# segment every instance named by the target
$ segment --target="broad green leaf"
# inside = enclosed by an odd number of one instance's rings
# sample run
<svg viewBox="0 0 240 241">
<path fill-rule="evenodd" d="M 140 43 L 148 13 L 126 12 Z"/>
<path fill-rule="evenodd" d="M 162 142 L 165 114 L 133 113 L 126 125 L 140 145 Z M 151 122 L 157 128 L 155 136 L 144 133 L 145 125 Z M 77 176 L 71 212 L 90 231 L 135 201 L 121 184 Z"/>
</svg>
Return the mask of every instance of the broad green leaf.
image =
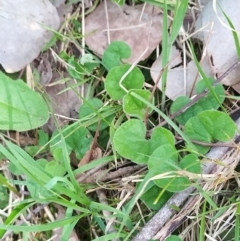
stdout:
<svg viewBox="0 0 240 241">
<path fill-rule="evenodd" d="M 164 192 L 161 196 L 157 203 L 155 204 L 156 199 L 158 196 L 162 191 L 162 189 L 156 185 L 152 182 L 153 181 L 149 182 L 146 188 L 144 193 L 141 197 L 140 199 L 142 200 L 149 209 L 155 210 L 159 210 L 169 199 L 172 195 L 173 194 L 166 191 L 164 191 Z"/>
<path fill-rule="evenodd" d="M 186 188 L 191 184 L 190 180 L 186 177 L 175 174 L 176 171 L 185 170 L 195 173 L 200 173 L 201 169 L 200 163 L 198 160 L 196 155 L 191 154 L 187 155 L 182 159 L 180 164 L 177 159 L 178 157 L 176 149 L 170 145 L 166 144 L 166 145 L 161 146 L 155 150 L 149 159 L 148 166 L 150 172 L 155 176 L 160 174 L 169 173 L 169 175 L 174 177 L 165 177 L 165 176 L 154 181 L 156 185 L 171 192 L 177 192 L 182 190 Z"/>
<path fill-rule="evenodd" d="M 77 159 L 81 160 L 82 158 L 85 154 L 90 148 L 93 138 L 87 129 L 84 127 L 68 126 L 67 126 L 62 130 L 61 131 L 64 137 L 67 147 L 68 151 L 74 151 L 76 155 Z M 62 149 L 61 140 L 61 135 L 57 132 L 59 131 L 55 131 L 52 137 L 51 143 L 50 145 L 51 153 L 54 153 L 56 149 Z M 61 155 L 61 153 L 56 155 Z M 58 157 L 57 160 L 59 160 Z"/>
<path fill-rule="evenodd" d="M 147 114 L 150 114 L 152 111 L 153 110 L 146 105 L 146 104 L 141 101 L 137 99 L 133 96 L 130 94 L 133 92 L 138 95 L 139 95 L 147 101 L 150 101 L 151 96 L 151 92 L 147 90 L 143 90 L 137 89 L 136 90 L 132 90 L 127 93 L 128 94 L 124 96 L 123 101 L 123 109 L 125 113 L 131 115 L 131 116 L 135 116 L 141 119 L 144 119 L 147 110 Z"/>
<path fill-rule="evenodd" d="M 52 151 L 51 152 L 53 156 L 54 160 L 59 161 L 57 162 L 62 162 L 63 159 L 64 161 L 63 149 L 62 149 L 58 147 L 56 148 L 52 148 Z M 72 148 L 68 146 L 67 147 L 67 148 L 69 155 L 72 150 Z"/>
<path fill-rule="evenodd" d="M 115 67 L 111 69 L 106 77 L 105 84 L 105 88 L 107 92 L 113 100 L 119 100 L 123 98 L 127 93 L 126 92 L 119 84 L 122 78 L 126 72 L 130 69 L 131 65 L 127 64 L 124 65 Z M 143 87 L 144 81 L 144 77 L 142 73 L 139 68 L 135 67 L 128 74 L 124 79 L 121 84 L 128 90 L 135 89 L 140 89 Z"/>
<path fill-rule="evenodd" d="M 80 19 L 80 21 L 77 19 L 72 19 L 71 23 L 72 23 L 74 30 L 72 31 L 76 32 L 80 31 L 78 30 L 82 28 L 82 23 Z M 68 2 L 69 6 L 71 4 L 69 0 Z M 79 2 L 82 0 L 77 0 Z"/>
<path fill-rule="evenodd" d="M 228 141 L 233 137 L 236 130 L 236 125 L 230 117 L 225 113 L 218 111 L 211 110 L 207 110 L 200 113 L 195 117 L 191 118 L 186 124 L 184 132 L 192 139 L 201 141 L 206 142 L 217 141 L 221 141 L 223 142 Z"/>
<path fill-rule="evenodd" d="M 122 59 L 127 59 L 131 57 L 131 49 L 125 42 L 119 41 L 113 41 L 113 42 L 109 44 L 103 55 L 102 60 L 103 60 L 103 64 L 108 70 L 112 69 L 112 68 L 120 65 Z"/>
<path fill-rule="evenodd" d="M 127 158 L 136 163 L 141 164 L 146 164 L 148 160 L 148 156 L 150 151 L 150 148 L 147 140 L 145 139 L 146 129 L 142 121 L 141 121 L 133 119 L 126 122 L 119 127 L 116 131 L 113 138 L 113 143 L 115 148 L 119 154 L 125 158 Z"/>
<path fill-rule="evenodd" d="M 210 91 L 207 95 L 199 99 L 193 106 L 189 107 L 186 111 L 179 115 L 176 119 L 180 124 L 185 125 L 188 120 L 192 117 L 196 116 L 199 113 L 205 110 L 209 110 L 218 109 L 220 105 L 219 104 L 219 103 L 211 92 Z M 176 112 L 188 104 L 191 100 L 189 97 L 185 96 L 181 96 L 176 99 L 173 103 L 171 107 L 171 112 L 174 113 Z M 219 84 L 212 88 L 213 89 L 218 97 L 220 103 L 223 103 L 224 99 L 224 90 L 223 85 Z M 196 87 L 197 92 L 198 94 L 202 92 L 207 88 L 206 83 L 202 80 L 200 81 L 199 81 Z M 214 81 L 211 79 L 208 80 L 212 83 Z"/>
<path fill-rule="evenodd" d="M 210 143 L 214 141 L 221 141 L 223 142 L 228 141 L 232 139 L 236 130 L 236 126 L 232 119 L 226 114 L 222 112 L 218 111 L 210 110 L 200 112 L 197 116 L 193 117 L 186 123 L 184 131 L 189 137 L 190 139 L 202 142 Z"/>
<path fill-rule="evenodd" d="M 197 94 L 199 94 L 203 92 L 204 90 L 208 89 L 208 88 L 205 81 L 203 80 L 205 79 L 202 79 L 198 81 L 195 87 L 196 89 Z M 214 83 L 214 79 L 212 78 L 208 78 L 208 80 L 210 83 L 210 84 Z M 217 84 L 221 86 L 223 85 L 219 84 Z"/>
<path fill-rule="evenodd" d="M 153 147 L 151 148 L 153 151 L 158 147 L 162 145 L 168 144 L 173 146 L 174 148 L 175 144 L 175 138 L 171 132 L 165 128 L 161 127 L 156 127 L 153 131 L 151 137 L 151 144 Z"/>
<path fill-rule="evenodd" d="M 193 154 L 189 154 L 185 156 L 183 156 L 185 157 L 181 160 L 180 165 L 181 168 L 188 171 L 188 172 L 197 173 L 197 174 L 201 173 L 201 164 L 199 160 L 198 159 L 197 155 Z"/>
<path fill-rule="evenodd" d="M 161 164 L 161 168 L 159 167 L 158 169 L 159 173 L 157 174 L 161 174 L 164 175 L 165 173 L 169 173 L 167 178 L 164 176 L 154 181 L 155 184 L 160 187 L 165 189 L 170 192 L 178 192 L 183 190 L 188 187 L 191 183 L 188 179 L 189 178 L 179 176 L 173 172 L 180 170 L 180 166 L 179 169 L 175 168 L 172 166 L 173 162 L 172 160 L 169 160 Z"/>
<path fill-rule="evenodd" d="M 79 113 L 79 119 L 86 117 L 92 114 L 95 115 L 98 113 L 100 108 L 105 109 L 105 107 L 103 107 L 103 103 L 100 99 L 96 98 L 92 98 L 94 99 L 85 100 L 80 108 Z M 92 131 L 96 131 L 97 129 L 101 131 L 107 128 L 111 122 L 114 116 L 114 115 L 107 117 L 104 121 L 102 117 L 103 116 L 99 116 L 99 121 L 96 123 L 89 126 L 88 125 L 88 129 Z"/>
<path fill-rule="evenodd" d="M 173 164 L 173 168 L 175 168 L 178 163 L 178 153 L 175 147 L 171 145 L 167 144 L 164 144 L 157 148 L 152 154 L 149 159 L 148 166 L 149 170 L 154 174 L 158 174 L 163 172 L 159 172 L 159 171 L 164 163 L 170 159 Z"/>
<path fill-rule="evenodd" d="M 154 150 L 160 146 L 169 142 L 169 146 L 174 146 L 175 141 L 173 136 L 170 131 L 169 131 L 164 128 L 160 127 L 153 129 L 152 137 L 148 140 L 145 139 L 146 133 L 146 128 L 144 124 L 141 120 L 131 119 L 126 122 L 119 127 L 116 131 L 113 138 L 113 143 L 116 150 L 119 154 L 125 158 L 129 159 L 134 162 L 140 164 L 147 164 L 149 156 L 153 153 Z"/>
<path fill-rule="evenodd" d="M 86 153 L 90 148 L 93 138 L 92 136 L 86 128 L 82 127 L 75 130 L 75 127 L 72 128 L 67 131 L 71 135 L 67 137 L 66 138 L 65 140 L 67 145 L 71 147 L 74 152 L 75 152 L 77 159 L 81 160 Z"/>
<path fill-rule="evenodd" d="M 53 176 L 53 177 L 58 176 L 64 176 L 65 172 L 66 174 L 66 169 L 64 165 L 61 162 L 53 160 L 53 161 L 48 162 L 46 166 L 45 165 L 45 170 Z"/>
<path fill-rule="evenodd" d="M 4 74 L 5 73 L 0 72 L 0 126 L 0 130 L 8 130 L 25 131 L 37 128 L 43 125 L 48 121 L 49 115 L 48 108 L 44 100 L 40 94 L 32 90 L 21 80 L 14 81 Z"/>
</svg>

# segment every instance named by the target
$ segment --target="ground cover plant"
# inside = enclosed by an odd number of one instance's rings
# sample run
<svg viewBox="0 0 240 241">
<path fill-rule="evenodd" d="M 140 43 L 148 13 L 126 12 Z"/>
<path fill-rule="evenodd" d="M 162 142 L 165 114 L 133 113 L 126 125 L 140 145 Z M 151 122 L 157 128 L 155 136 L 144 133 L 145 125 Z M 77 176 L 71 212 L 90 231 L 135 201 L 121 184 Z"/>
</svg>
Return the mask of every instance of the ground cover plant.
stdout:
<svg viewBox="0 0 240 241">
<path fill-rule="evenodd" d="M 239 159 L 238 80 L 237 76 L 239 52 L 238 27 L 231 11 L 237 8 L 219 1 L 218 5 L 204 0 L 205 9 L 198 1 L 115 1 L 93 2 L 67 1 L 47 1 L 38 2 L 40 8 L 43 2 L 47 2 L 55 20 L 37 23 L 45 32 L 44 39 L 36 44 L 42 50 L 38 57 L 33 54 L 24 56 L 24 47 L 20 56 L 23 66 L 8 58 L 0 58 L 2 68 L 0 74 L 0 146 L 1 168 L 0 179 L 1 213 L 0 236 L 2 240 L 163 240 L 171 241 L 186 240 L 238 240 L 239 236 L 238 163 Z M 196 37 L 201 31 L 196 28 L 203 21 L 205 12 L 209 15 L 212 8 L 211 14 L 221 20 L 217 30 L 227 29 L 231 47 L 220 47 L 232 53 L 226 63 L 218 62 L 218 57 L 212 46 L 216 45 L 215 35 L 208 36 L 209 46 L 204 35 Z M 25 10 L 18 13 L 25 19 L 29 19 L 28 1 L 22 1 Z M 187 20 L 191 11 L 200 16 L 196 22 Z M 12 47 L 6 44 L 0 54 L 4 54 Z M 28 41 L 36 41 L 40 36 L 32 35 Z M 14 24 L 28 26 L 22 23 L 17 20 Z M 13 18 L 4 15 L 10 23 Z M 5 14 L 10 9 L 0 9 Z M 100 25 L 106 20 L 106 27 Z M 126 27 L 126 21 L 133 24 Z"/>
</svg>

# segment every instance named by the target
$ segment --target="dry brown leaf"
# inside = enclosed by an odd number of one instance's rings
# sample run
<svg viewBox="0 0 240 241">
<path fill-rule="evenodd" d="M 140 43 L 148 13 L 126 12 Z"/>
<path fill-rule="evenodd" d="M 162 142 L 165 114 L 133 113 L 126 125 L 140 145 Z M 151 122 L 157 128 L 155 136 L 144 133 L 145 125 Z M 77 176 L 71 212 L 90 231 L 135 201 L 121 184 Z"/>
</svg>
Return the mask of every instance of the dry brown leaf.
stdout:
<svg viewBox="0 0 240 241">
<path fill-rule="evenodd" d="M 199 16 L 196 22 L 196 31 L 199 31 L 193 36 L 201 40 L 206 48 L 207 53 L 212 59 L 214 69 L 216 73 L 220 76 L 228 70 L 234 63 L 238 61 L 235 43 L 234 42 L 233 35 L 227 22 L 220 8 L 216 5 L 217 15 L 215 11 L 214 13 L 213 2 L 209 1 Z M 240 14 L 240 1 L 236 0 L 229 1 L 219 0 L 217 2 L 221 7 L 226 14 L 230 19 L 236 30 L 239 34 L 240 26 L 239 16 Z M 234 88 L 238 91 L 240 90 L 240 80 L 239 75 L 240 69 L 236 69 L 226 78 L 222 82 L 223 84 L 232 86 Z"/>
<path fill-rule="evenodd" d="M 81 96 L 83 97 L 86 86 L 87 85 L 83 85 L 76 87 L 76 84 L 74 80 L 70 79 L 67 83 L 61 83 L 53 85 L 47 86 L 45 89 L 53 109 L 53 115 L 54 113 L 59 125 L 59 126 L 63 126 L 69 122 L 69 117 L 73 118 L 77 118 L 77 114 L 82 103 L 82 101 L 80 97 Z M 47 124 L 44 125 L 44 130 L 48 132 L 52 132 L 56 129 L 55 122 L 53 116 L 51 116 Z M 50 84 L 51 84 L 57 81 L 62 78 L 63 78 L 59 73 L 55 72 L 54 74 L 53 72 L 53 78 Z M 66 91 L 62 92 L 62 91 L 71 86 L 73 86 L 73 89 L 70 89 Z M 66 77 L 66 74 L 63 76 Z"/>
<path fill-rule="evenodd" d="M 184 66 L 175 67 L 182 63 L 179 49 L 178 51 L 175 46 L 173 46 L 170 53 L 170 63 L 168 67 L 169 69 L 167 79 L 166 91 L 165 92 L 166 96 L 174 101 L 178 97 L 184 95 L 190 96 L 195 94 L 194 87 L 196 83 L 201 77 L 199 76 L 197 68 L 194 61 L 190 61 L 187 65 L 186 72 L 186 89 L 184 82 Z M 160 55 L 156 60 L 151 67 L 150 71 L 152 79 L 157 82 L 159 74 L 162 69 L 162 58 Z M 207 76 L 213 76 L 212 70 L 209 62 L 207 58 L 204 58 L 201 62 L 201 66 Z M 162 83 L 161 78 L 158 84 L 158 89 L 162 90 Z"/>
<path fill-rule="evenodd" d="M 172 69 L 176 66 L 182 63 L 182 59 L 179 50 L 178 51 L 174 45 L 171 50 L 170 57 L 171 60 L 169 66 L 168 78 L 169 80 L 167 83 L 166 90 L 166 94 L 170 99 L 174 99 L 183 94 L 184 90 L 183 89 L 183 70 L 178 68 Z M 155 61 L 151 67 L 150 71 L 152 79 L 153 79 L 155 83 L 158 81 L 159 75 L 162 69 L 162 59 L 161 54 Z M 158 83 L 158 87 L 161 91 L 162 89 L 162 81 L 161 78 Z"/>
<path fill-rule="evenodd" d="M 161 34 L 162 32 L 162 16 L 160 12 L 160 9 L 151 5 L 147 5 L 143 8 L 144 5 L 138 5 L 133 7 L 126 5 L 120 7 L 108 0 L 106 1 L 107 13 L 105 10 L 104 0 L 86 19 L 85 25 L 86 39 L 86 43 L 92 51 L 101 56 L 109 43 L 110 42 L 117 40 L 126 42 L 132 49 L 132 56 L 126 61 L 129 63 L 133 63 L 137 60 L 139 61 L 147 58 L 159 44 L 162 38 Z M 109 29 L 107 28 L 109 23 Z M 107 38 L 109 33 L 109 39 Z"/>
<path fill-rule="evenodd" d="M 36 58 L 45 44 L 50 40 L 54 33 L 48 29 L 58 30 L 60 22 L 59 17 L 55 8 L 48 0 L 18 0 L 17 3 L 13 0 L 2 0 L 0 3 L 0 47 L 0 61 L 6 72 L 10 73 L 19 71 Z"/>
</svg>

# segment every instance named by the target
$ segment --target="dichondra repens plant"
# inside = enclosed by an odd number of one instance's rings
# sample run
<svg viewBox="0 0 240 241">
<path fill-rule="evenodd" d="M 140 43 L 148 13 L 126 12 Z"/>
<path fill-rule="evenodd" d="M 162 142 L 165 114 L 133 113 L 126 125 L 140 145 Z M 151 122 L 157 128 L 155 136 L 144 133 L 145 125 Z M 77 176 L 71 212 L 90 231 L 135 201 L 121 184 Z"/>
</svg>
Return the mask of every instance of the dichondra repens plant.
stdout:
<svg viewBox="0 0 240 241">
<path fill-rule="evenodd" d="M 116 41 L 110 44 L 103 56 L 103 62 L 109 69 L 105 82 L 105 89 L 111 98 L 122 102 L 124 112 L 129 116 L 133 117 L 120 125 L 115 132 L 113 139 L 113 146 L 118 153 L 123 157 L 137 164 L 144 164 L 148 166 L 148 175 L 151 177 L 159 175 L 159 179 L 154 179 L 154 184 L 163 189 L 169 192 L 179 192 L 193 183 L 183 171 L 197 174 L 201 174 L 201 161 L 198 156 L 207 152 L 209 147 L 195 144 L 190 147 L 187 143 L 185 149 L 188 154 L 182 155 L 183 150 L 177 150 L 175 146 L 175 138 L 172 132 L 163 127 L 155 127 L 149 139 L 146 139 L 147 130 L 144 121 L 146 110 L 148 115 L 153 111 L 154 99 L 149 102 L 151 98 L 151 94 L 149 90 L 143 89 L 144 81 L 144 77 L 139 68 L 126 64 L 121 64 L 120 60 L 127 57 L 129 55 L 123 55 L 123 50 L 127 48 L 125 43 Z M 227 141 L 231 139 L 235 132 L 236 128 L 235 124 L 227 114 L 217 110 L 224 100 L 224 90 L 223 85 L 219 84 L 213 87 L 214 94 L 210 91 L 184 112 L 179 115 L 176 120 L 179 124 L 183 125 L 183 133 L 191 140 L 210 144 L 215 141 Z M 172 103 L 171 110 L 173 114 L 190 102 L 190 98 L 186 96 L 182 96 Z M 196 86 L 196 92 L 199 94 L 207 89 L 206 81 L 202 80 Z M 117 55 L 115 63 L 111 61 L 113 57 Z M 213 79 L 208 79 L 209 83 L 213 83 Z M 144 103 L 141 98 L 145 99 Z M 217 94 L 218 100 L 215 97 Z"/>
</svg>

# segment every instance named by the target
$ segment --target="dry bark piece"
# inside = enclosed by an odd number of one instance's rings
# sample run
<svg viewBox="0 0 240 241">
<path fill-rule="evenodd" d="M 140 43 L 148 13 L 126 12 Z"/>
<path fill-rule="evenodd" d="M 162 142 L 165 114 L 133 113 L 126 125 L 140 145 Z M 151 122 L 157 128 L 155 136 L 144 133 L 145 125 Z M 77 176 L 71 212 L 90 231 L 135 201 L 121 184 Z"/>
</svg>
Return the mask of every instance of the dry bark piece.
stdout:
<svg viewBox="0 0 240 241">
<path fill-rule="evenodd" d="M 120 7 L 109 0 L 103 2 L 87 17 L 85 22 L 86 42 L 90 49 L 100 56 L 102 55 L 110 41 L 111 42 L 117 40 L 126 42 L 132 49 L 132 56 L 126 61 L 129 63 L 133 63 L 137 60 L 139 61 L 147 58 L 160 43 L 162 38 L 161 34 L 162 32 L 162 16 L 159 8 L 147 4 L 144 9 L 144 5 L 138 5 L 133 7 L 126 5 Z M 106 3 L 107 13 L 105 10 L 105 2 Z"/>
<path fill-rule="evenodd" d="M 56 9 L 48 0 L 18 0 L 18 2 L 11 0 L 2 0 L 0 3 L 0 47 L 1 45 L 0 54 L 0 62 L 6 72 L 10 73 L 19 71 L 36 58 L 45 44 L 50 40 L 54 33 L 48 29 L 58 30 L 60 22 Z"/>
</svg>

